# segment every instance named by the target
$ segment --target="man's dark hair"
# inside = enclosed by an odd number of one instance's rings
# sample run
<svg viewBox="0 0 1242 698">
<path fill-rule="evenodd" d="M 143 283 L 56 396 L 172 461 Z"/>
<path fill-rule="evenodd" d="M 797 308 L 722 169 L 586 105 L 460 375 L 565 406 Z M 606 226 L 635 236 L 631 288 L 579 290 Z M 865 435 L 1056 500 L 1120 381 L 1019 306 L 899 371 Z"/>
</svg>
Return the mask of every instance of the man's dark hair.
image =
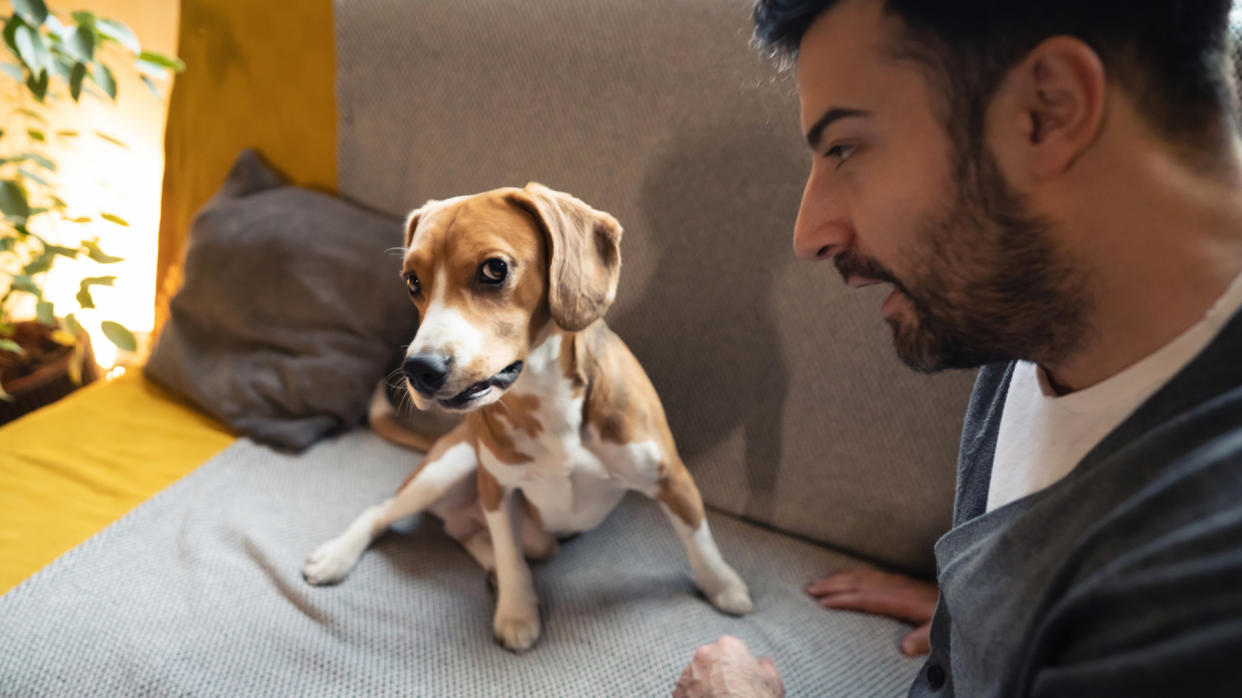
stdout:
<svg viewBox="0 0 1242 698">
<path fill-rule="evenodd" d="M 930 69 L 946 97 L 942 119 L 958 146 L 976 155 L 982 147 L 983 119 L 987 105 L 1006 72 L 1044 39 L 1058 35 L 1070 35 L 1087 43 L 1099 56 L 1110 79 L 1116 78 L 1150 126 L 1167 140 L 1199 158 L 1218 152 L 1236 119 L 1230 55 L 1229 18 L 1231 0 L 1048 0 L 1044 2 L 1005 0 L 883 0 L 885 11 L 903 20 L 905 32 L 901 46 L 893 47 L 898 57 L 913 58 Z M 795 59 L 803 36 L 814 21 L 838 0 L 759 0 L 754 9 L 755 35 L 759 45 L 777 57 Z"/>
</svg>

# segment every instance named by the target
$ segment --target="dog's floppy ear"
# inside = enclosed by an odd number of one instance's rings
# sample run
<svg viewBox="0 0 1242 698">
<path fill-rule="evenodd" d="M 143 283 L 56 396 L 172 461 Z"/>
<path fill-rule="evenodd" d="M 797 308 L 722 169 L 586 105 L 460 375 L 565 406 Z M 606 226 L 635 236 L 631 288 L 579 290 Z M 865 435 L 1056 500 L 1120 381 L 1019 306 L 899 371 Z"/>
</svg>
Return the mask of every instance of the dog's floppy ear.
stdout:
<svg viewBox="0 0 1242 698">
<path fill-rule="evenodd" d="M 410 212 L 406 218 L 404 232 L 404 244 L 407 249 L 410 247 L 419 222 L 424 212 L 430 211 L 434 205 L 440 203 L 438 200 L 428 200 L 424 205 Z"/>
<path fill-rule="evenodd" d="M 558 326 L 567 331 L 580 331 L 605 314 L 615 297 L 621 264 L 619 245 L 623 230 L 617 220 L 607 213 L 595 209 L 571 195 L 554 190 L 532 181 L 522 190 L 512 190 L 509 199 L 531 213 L 546 236 L 548 248 L 548 296 L 551 316 Z"/>
</svg>

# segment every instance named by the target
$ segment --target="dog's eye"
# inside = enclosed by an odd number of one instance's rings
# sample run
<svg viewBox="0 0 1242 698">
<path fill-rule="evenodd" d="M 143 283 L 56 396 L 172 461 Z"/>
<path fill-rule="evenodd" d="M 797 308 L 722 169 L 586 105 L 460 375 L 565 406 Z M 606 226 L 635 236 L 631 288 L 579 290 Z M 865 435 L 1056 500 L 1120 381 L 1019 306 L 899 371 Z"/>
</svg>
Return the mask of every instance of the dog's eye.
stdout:
<svg viewBox="0 0 1242 698">
<path fill-rule="evenodd" d="M 404 276 L 411 295 L 417 295 L 420 293 L 421 289 L 420 281 L 414 273 L 410 273 Z"/>
<path fill-rule="evenodd" d="M 497 285 L 501 283 L 506 279 L 508 271 L 506 261 L 496 258 L 488 260 L 481 265 L 479 275 L 480 281 L 486 284 Z"/>
</svg>

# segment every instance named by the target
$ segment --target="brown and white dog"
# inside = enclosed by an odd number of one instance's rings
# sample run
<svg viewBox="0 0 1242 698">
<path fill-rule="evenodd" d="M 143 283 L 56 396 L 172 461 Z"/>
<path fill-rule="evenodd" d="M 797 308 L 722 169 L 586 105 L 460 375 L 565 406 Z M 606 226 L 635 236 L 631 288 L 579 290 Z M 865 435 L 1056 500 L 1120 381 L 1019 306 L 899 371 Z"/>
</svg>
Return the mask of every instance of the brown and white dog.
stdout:
<svg viewBox="0 0 1242 698">
<path fill-rule="evenodd" d="M 403 275 L 422 322 L 405 356 L 403 370 L 415 405 L 469 413 L 456 428 L 436 441 L 420 465 L 391 499 L 365 510 L 344 533 L 320 546 L 309 557 L 302 574 L 313 585 L 342 580 L 368 545 L 394 521 L 427 510 L 442 518 L 446 529 L 489 573 L 495 571 L 498 596 L 493 628 L 496 638 L 511 651 L 527 650 L 540 635 L 538 603 L 525 557 L 545 558 L 555 552 L 557 539 L 598 525 L 630 489 L 657 500 L 686 549 L 696 583 L 715 607 L 730 614 L 746 614 L 753 608 L 746 585 L 721 556 L 710 533 L 699 492 L 679 456 L 657 393 L 635 357 L 601 319 L 614 298 L 619 275 L 621 227 L 613 217 L 565 194 L 532 182 L 523 189 L 507 188 L 425 204 L 408 216 Z"/>
</svg>

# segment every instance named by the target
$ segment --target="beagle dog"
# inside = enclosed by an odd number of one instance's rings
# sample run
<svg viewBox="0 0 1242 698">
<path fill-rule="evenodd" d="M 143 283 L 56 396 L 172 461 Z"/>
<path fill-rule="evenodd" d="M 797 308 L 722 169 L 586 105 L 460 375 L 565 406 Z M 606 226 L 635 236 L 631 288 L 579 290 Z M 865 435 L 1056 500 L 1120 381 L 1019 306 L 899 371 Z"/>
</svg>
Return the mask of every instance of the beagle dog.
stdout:
<svg viewBox="0 0 1242 698">
<path fill-rule="evenodd" d="M 341 535 L 323 544 L 309 556 L 302 573 L 311 585 L 341 581 L 375 537 L 398 519 L 429 510 L 444 520 L 445 528 L 495 580 L 498 592 L 492 632 L 508 650 L 526 651 L 540 635 L 538 604 L 526 558 L 541 559 L 554 553 L 559 539 L 597 526 L 630 489 L 658 501 L 684 546 L 697 586 L 718 610 L 741 615 L 753 610 L 747 586 L 720 554 L 710 532 L 700 495 L 677 451 L 658 395 L 636 358 L 601 319 L 615 297 L 619 274 L 621 227 L 614 218 L 565 193 L 532 182 L 522 189 L 508 188 L 428 203 L 409 214 L 402 276 L 422 320 L 402 363 L 408 391 L 419 408 L 437 407 L 464 414 L 460 424 L 434 442 L 424 459 L 391 499 L 365 510 Z"/>
</svg>

